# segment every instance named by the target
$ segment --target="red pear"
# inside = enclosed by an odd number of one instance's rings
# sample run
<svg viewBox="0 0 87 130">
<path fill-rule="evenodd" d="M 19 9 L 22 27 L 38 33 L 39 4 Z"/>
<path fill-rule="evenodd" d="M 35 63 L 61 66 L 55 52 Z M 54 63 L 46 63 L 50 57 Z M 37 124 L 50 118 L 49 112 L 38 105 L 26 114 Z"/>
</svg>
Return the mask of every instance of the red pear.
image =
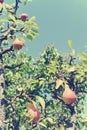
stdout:
<svg viewBox="0 0 87 130">
<path fill-rule="evenodd" d="M 28 110 L 28 115 L 29 113 L 32 117 L 34 122 L 37 122 L 40 118 L 40 112 L 34 107 L 33 103 L 30 103 Z"/>
<path fill-rule="evenodd" d="M 77 96 L 76 95 L 74 91 L 73 91 L 67 86 L 64 91 L 62 96 L 63 100 L 66 104 L 70 104 L 76 101 Z"/>
<path fill-rule="evenodd" d="M 17 50 L 20 50 L 23 46 L 24 45 L 23 41 L 18 39 L 17 37 L 13 42 L 13 48 Z"/>
<path fill-rule="evenodd" d="M 37 122 L 40 118 L 40 113 L 37 109 L 34 113 L 34 121 Z"/>
<path fill-rule="evenodd" d="M 3 2 L 4 4 L 4 0 L 0 0 L 1 5 Z"/>
<path fill-rule="evenodd" d="M 31 102 L 28 108 L 28 112 L 31 108 L 33 111 L 36 111 L 36 109 L 33 103 Z"/>
<path fill-rule="evenodd" d="M 22 21 L 26 21 L 28 17 L 29 16 L 25 13 L 22 13 L 20 17 Z"/>
</svg>

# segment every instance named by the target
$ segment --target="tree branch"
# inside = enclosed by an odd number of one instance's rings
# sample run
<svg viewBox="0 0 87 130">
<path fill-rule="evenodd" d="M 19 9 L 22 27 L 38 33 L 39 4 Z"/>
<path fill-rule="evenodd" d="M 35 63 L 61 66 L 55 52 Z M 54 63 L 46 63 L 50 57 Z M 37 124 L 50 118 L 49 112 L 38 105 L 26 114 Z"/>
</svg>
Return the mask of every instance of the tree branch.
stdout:
<svg viewBox="0 0 87 130">
<path fill-rule="evenodd" d="M 8 53 L 9 51 L 13 51 L 13 49 L 14 51 L 13 46 L 9 46 L 11 47 L 7 49 L 2 52 L 2 55 Z"/>
<path fill-rule="evenodd" d="M 18 67 L 19 67 L 24 64 L 23 62 L 14 66 L 10 66 L 6 65 L 3 67 L 9 69 L 14 69 Z"/>
<path fill-rule="evenodd" d="M 12 14 L 16 14 L 17 11 L 19 7 L 18 4 L 22 2 L 20 0 L 16 0 L 15 6 L 14 9 L 14 13 Z"/>
</svg>

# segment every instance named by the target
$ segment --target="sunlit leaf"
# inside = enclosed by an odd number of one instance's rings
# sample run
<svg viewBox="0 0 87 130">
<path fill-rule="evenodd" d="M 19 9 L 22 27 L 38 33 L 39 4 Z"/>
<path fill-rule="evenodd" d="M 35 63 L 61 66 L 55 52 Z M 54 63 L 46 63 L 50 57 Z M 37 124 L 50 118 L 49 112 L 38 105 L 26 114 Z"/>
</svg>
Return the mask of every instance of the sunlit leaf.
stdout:
<svg viewBox="0 0 87 130">
<path fill-rule="evenodd" d="M 33 16 L 28 20 L 31 21 L 35 21 L 37 19 L 35 18 L 37 17 Z"/>
<path fill-rule="evenodd" d="M 71 41 L 73 40 L 68 40 L 68 44 L 71 49 L 72 49 L 73 42 Z"/>
<path fill-rule="evenodd" d="M 37 108 L 37 104 L 33 99 L 32 102 L 35 108 Z"/>
<path fill-rule="evenodd" d="M 71 66 L 68 68 L 68 72 L 72 72 L 76 71 L 76 67 L 75 66 Z"/>
<path fill-rule="evenodd" d="M 24 90 L 22 87 L 17 88 L 18 91 L 20 92 Z"/>
<path fill-rule="evenodd" d="M 46 120 L 52 124 L 55 124 L 57 122 L 54 122 L 52 118 L 48 117 L 44 119 Z"/>
<path fill-rule="evenodd" d="M 6 22 L 10 21 L 6 18 L 2 18 L 1 20 L 0 18 L 0 22 Z"/>
<path fill-rule="evenodd" d="M 45 81 L 45 79 L 43 78 L 39 78 L 39 82 L 40 86 L 43 85 L 44 85 Z"/>
<path fill-rule="evenodd" d="M 83 122 L 87 122 L 87 118 L 85 118 L 81 121 Z"/>
<path fill-rule="evenodd" d="M 57 90 L 60 86 L 61 85 L 63 84 L 63 80 L 59 79 L 57 79 L 56 82 L 56 88 Z"/>
<path fill-rule="evenodd" d="M 22 20 L 16 20 L 15 24 L 23 25 L 24 24 Z"/>
<path fill-rule="evenodd" d="M 25 130 L 26 129 L 24 125 L 20 127 L 21 130 Z"/>
<path fill-rule="evenodd" d="M 24 1 L 24 5 L 26 5 L 27 1 L 28 0 L 22 0 Z"/>
<path fill-rule="evenodd" d="M 48 127 L 43 123 L 41 122 L 37 123 L 41 126 L 45 127 L 46 128 Z"/>
<path fill-rule="evenodd" d="M 41 105 L 44 110 L 45 108 L 45 102 L 43 98 L 39 96 L 36 96 L 36 97 Z"/>
<path fill-rule="evenodd" d="M 5 7 L 10 9 L 14 8 L 12 6 L 14 5 L 5 4 Z M 0 3 L 0 5 L 1 5 L 1 4 Z"/>
<path fill-rule="evenodd" d="M 50 74 L 51 73 L 55 74 L 57 70 L 56 67 L 51 64 L 50 63 L 47 67 L 48 73 Z"/>
<path fill-rule="evenodd" d="M 1 3 L 0 5 L 0 9 L 2 9 L 3 5 Z"/>
<path fill-rule="evenodd" d="M 14 21 L 16 21 L 15 16 L 11 14 L 8 14 L 9 17 Z"/>
<path fill-rule="evenodd" d="M 34 38 L 33 34 L 29 33 L 28 32 L 27 37 L 31 42 Z"/>
<path fill-rule="evenodd" d="M 28 0 L 28 2 L 32 2 L 32 0 Z"/>
<path fill-rule="evenodd" d="M 60 128 L 60 130 L 64 130 L 64 127 L 61 123 Z"/>
<path fill-rule="evenodd" d="M 87 55 L 84 53 L 80 54 L 78 54 L 79 58 L 83 61 L 87 61 Z"/>
<path fill-rule="evenodd" d="M 15 28 L 11 26 L 10 25 L 10 29 L 11 29 L 15 31 L 16 31 L 16 28 Z"/>
</svg>

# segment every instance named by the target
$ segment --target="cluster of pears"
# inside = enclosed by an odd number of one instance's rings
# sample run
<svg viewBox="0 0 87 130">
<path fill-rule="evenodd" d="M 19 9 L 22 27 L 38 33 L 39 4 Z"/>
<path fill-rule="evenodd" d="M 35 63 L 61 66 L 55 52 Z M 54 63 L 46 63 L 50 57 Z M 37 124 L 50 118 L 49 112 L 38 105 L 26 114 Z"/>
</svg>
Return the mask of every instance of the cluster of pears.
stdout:
<svg viewBox="0 0 87 130">
<path fill-rule="evenodd" d="M 14 49 L 18 50 L 22 49 L 22 48 L 24 44 L 23 40 L 21 40 L 17 38 L 15 38 L 14 42 L 13 40 L 13 45 Z M 20 16 L 20 21 L 21 19 L 24 23 L 28 18 L 28 14 L 24 13 L 23 12 Z M 4 0 L 0 0 L 0 4 L 3 4 L 4 2 Z"/>
<path fill-rule="evenodd" d="M 22 48 L 24 45 L 24 41 L 19 38 L 15 38 L 15 40 L 13 42 L 13 48 L 17 50 L 23 49 Z M 28 16 L 26 13 L 22 13 L 20 16 L 20 19 L 24 22 L 27 20 Z"/>
<path fill-rule="evenodd" d="M 67 86 L 66 84 L 65 89 L 62 95 L 63 101 L 67 104 L 71 104 L 76 101 L 77 97 L 74 91 L 70 89 L 68 85 Z"/>
</svg>

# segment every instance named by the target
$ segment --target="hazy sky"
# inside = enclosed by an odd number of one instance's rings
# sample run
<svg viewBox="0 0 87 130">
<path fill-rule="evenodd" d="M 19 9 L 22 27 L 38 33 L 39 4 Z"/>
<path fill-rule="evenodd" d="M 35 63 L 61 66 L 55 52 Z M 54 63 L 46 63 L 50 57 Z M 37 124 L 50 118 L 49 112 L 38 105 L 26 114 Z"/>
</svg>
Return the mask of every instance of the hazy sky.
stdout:
<svg viewBox="0 0 87 130">
<path fill-rule="evenodd" d="M 34 1 L 27 5 L 27 7 L 22 7 L 19 12 L 21 13 L 24 12 L 29 14 L 29 17 L 35 15 L 37 19 L 36 19 L 40 29 L 40 34 L 32 43 L 28 43 L 29 45 L 29 54 L 35 57 L 37 57 L 41 52 L 44 46 L 51 42 L 54 42 L 55 47 L 60 51 L 62 52 L 66 52 L 68 50 L 68 46 L 67 42 L 69 38 L 70 39 L 73 41 L 73 45 L 77 52 L 87 50 L 83 48 L 85 47 L 83 46 L 87 45 L 87 0 L 32 0 Z"/>
</svg>

